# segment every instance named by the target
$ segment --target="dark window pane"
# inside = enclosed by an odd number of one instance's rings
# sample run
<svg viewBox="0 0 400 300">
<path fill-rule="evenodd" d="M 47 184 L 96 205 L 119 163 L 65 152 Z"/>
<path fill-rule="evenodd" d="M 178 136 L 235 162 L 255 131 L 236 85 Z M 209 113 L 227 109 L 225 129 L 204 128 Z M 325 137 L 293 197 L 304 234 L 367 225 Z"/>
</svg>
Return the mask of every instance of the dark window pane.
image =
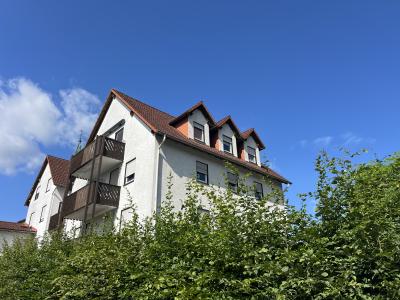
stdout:
<svg viewBox="0 0 400 300">
<path fill-rule="evenodd" d="M 260 200 L 263 196 L 263 188 L 261 183 L 255 182 L 255 195 L 256 199 Z"/>
<path fill-rule="evenodd" d="M 232 153 L 233 152 L 232 145 L 232 140 L 231 138 L 224 135 L 223 138 L 223 150 L 226 152 Z"/>
<path fill-rule="evenodd" d="M 247 147 L 248 151 L 247 150 L 248 154 L 248 158 L 250 162 L 256 163 L 256 151 L 255 149 L 251 147 Z"/>
<path fill-rule="evenodd" d="M 194 137 L 195 139 L 200 141 L 204 141 L 204 126 L 198 123 L 194 122 Z"/>
<path fill-rule="evenodd" d="M 196 163 L 196 177 L 197 181 L 208 184 L 208 165 L 198 161 Z"/>
<path fill-rule="evenodd" d="M 123 131 L 124 129 L 122 128 L 116 132 L 115 135 L 115 140 L 122 142 L 123 138 Z"/>
</svg>

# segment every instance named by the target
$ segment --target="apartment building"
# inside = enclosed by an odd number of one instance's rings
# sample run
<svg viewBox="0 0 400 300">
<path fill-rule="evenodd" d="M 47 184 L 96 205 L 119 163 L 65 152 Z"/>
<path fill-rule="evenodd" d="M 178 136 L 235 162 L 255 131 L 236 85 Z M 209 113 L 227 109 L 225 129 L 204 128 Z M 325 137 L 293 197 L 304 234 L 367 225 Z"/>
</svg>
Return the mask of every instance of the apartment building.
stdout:
<svg viewBox="0 0 400 300">
<path fill-rule="evenodd" d="M 221 188 L 235 188 L 239 182 L 236 175 L 227 171 L 224 163 L 229 162 L 237 168 L 240 174 L 251 174 L 247 179 L 249 185 L 255 186 L 255 198 L 261 197 L 271 189 L 271 184 L 280 188 L 289 181 L 261 163 L 260 152 L 266 147 L 254 128 L 241 132 L 229 115 L 217 122 L 202 101 L 177 116 L 173 116 L 113 89 L 109 94 L 85 146 L 81 151 L 73 155 L 69 162 L 64 160 L 48 156 L 45 161 L 26 202 L 29 207 L 27 219 L 41 234 L 47 230 L 63 226 L 68 229 L 72 226 L 84 228 L 98 224 L 104 215 L 109 214 L 117 226 L 129 220 L 132 212 L 133 203 L 140 217 L 148 217 L 158 210 L 167 192 L 168 177 L 172 176 L 173 205 L 176 209 L 180 209 L 186 192 L 186 183 L 193 178 L 204 184 Z M 208 203 L 204 199 L 203 208 L 207 209 Z"/>
</svg>

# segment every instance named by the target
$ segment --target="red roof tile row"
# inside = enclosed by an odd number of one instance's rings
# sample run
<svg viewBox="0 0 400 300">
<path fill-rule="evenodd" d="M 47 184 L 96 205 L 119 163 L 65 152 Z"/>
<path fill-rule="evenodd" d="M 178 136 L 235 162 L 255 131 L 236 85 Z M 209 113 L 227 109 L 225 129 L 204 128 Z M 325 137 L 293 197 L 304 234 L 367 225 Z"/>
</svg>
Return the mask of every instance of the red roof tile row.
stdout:
<svg viewBox="0 0 400 300">
<path fill-rule="evenodd" d="M 37 230 L 27 224 L 25 223 L 10 222 L 4 221 L 0 221 L 0 230 L 13 231 L 25 232 L 29 232 L 33 233 Z"/>
</svg>

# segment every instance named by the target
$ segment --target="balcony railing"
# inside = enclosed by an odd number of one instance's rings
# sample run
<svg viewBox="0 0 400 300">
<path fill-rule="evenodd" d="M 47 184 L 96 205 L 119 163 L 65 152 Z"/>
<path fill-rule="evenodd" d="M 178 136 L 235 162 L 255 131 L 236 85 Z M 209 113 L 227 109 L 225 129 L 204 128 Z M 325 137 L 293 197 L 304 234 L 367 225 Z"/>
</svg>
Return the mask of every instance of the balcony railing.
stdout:
<svg viewBox="0 0 400 300">
<path fill-rule="evenodd" d="M 91 182 L 91 183 L 66 197 L 63 202 L 62 211 L 62 217 L 67 218 L 83 220 L 85 213 L 85 206 L 88 206 L 86 214 L 88 218 L 98 214 L 103 213 L 112 209 L 118 207 L 120 192 L 120 188 L 121 187 L 103 183 Z M 93 199 L 96 205 L 95 208 L 94 215 L 92 215 L 93 203 Z M 98 185 L 96 190 L 96 184 Z"/>
<path fill-rule="evenodd" d="M 98 136 L 95 140 L 90 143 L 83 149 L 76 154 L 71 158 L 70 173 L 72 174 L 93 159 L 101 155 L 117 161 L 122 161 L 124 157 L 125 144 L 123 142 L 117 141 L 113 139 L 102 136 Z"/>
<path fill-rule="evenodd" d="M 57 228 L 58 227 L 59 215 L 58 213 L 50 217 L 49 225 L 48 230 L 53 230 Z"/>
</svg>

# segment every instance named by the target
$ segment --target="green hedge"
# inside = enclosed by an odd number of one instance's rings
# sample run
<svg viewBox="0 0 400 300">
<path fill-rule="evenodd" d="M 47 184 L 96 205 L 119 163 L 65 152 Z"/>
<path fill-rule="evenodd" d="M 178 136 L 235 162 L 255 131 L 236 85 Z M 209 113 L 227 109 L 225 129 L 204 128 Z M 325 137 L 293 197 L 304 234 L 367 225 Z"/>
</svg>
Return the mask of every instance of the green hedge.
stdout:
<svg viewBox="0 0 400 300">
<path fill-rule="evenodd" d="M 104 230 L 102 234 L 88 234 L 77 240 L 54 234 L 39 247 L 34 240 L 6 248 L 0 258 L 0 299 L 400 299 L 400 158 L 397 154 L 384 160 L 354 165 L 351 158 L 329 158 L 324 152 L 317 160 L 316 166 L 319 176 L 315 192 L 301 196 L 305 201 L 311 199 L 318 202 L 316 216 L 307 215 L 305 208 L 296 210 L 288 206 L 283 210 L 272 209 L 267 203 L 283 201 L 283 194 L 278 190 L 271 192 L 258 202 L 250 196 L 252 189 L 241 183 L 237 195 L 229 191 L 222 195 L 209 187 L 189 182 L 183 211 L 174 211 L 170 203 L 171 193 L 167 193 L 161 212 L 146 222 L 139 221 L 136 215 L 123 231 Z M 213 205 L 208 215 L 198 209 L 201 197 L 207 197 Z"/>
</svg>

